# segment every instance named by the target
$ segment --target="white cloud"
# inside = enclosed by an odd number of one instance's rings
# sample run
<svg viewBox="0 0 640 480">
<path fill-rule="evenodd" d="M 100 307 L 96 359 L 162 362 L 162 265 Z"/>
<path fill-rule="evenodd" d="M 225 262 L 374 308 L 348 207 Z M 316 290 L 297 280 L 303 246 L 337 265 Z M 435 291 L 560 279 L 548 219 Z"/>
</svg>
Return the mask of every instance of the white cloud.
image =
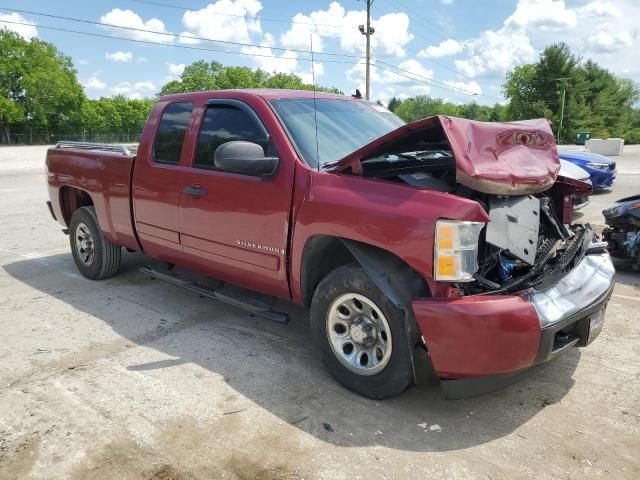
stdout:
<svg viewBox="0 0 640 480">
<path fill-rule="evenodd" d="M 515 28 L 523 28 L 534 27 L 543 30 L 556 30 L 569 28 L 573 28 L 577 23 L 577 17 L 574 10 L 567 8 L 564 0 L 519 0 L 517 7 L 514 13 L 504 22 L 505 26 Z"/>
<path fill-rule="evenodd" d="M 199 43 L 201 41 L 193 37 L 201 37 L 214 40 L 244 42 L 249 42 L 252 33 L 262 33 L 260 21 L 254 18 L 262 8 L 261 2 L 256 0 L 219 0 L 199 10 L 188 10 L 183 14 L 182 23 L 187 30 L 180 35 L 180 42 L 187 44 Z"/>
<path fill-rule="evenodd" d="M 324 65 L 318 62 L 314 62 L 314 66 L 315 72 L 312 72 L 310 62 L 304 61 L 305 68 L 300 70 L 298 54 L 287 49 L 280 54 L 275 53 L 271 47 L 275 44 L 275 40 L 271 34 L 266 33 L 260 47 L 242 47 L 241 51 L 245 53 L 255 55 L 253 59 L 255 66 L 269 73 L 281 73 L 294 74 L 300 77 L 304 83 L 313 84 L 313 73 L 316 78 L 324 74 Z"/>
<path fill-rule="evenodd" d="M 445 84 L 459 91 L 463 94 L 469 94 L 478 95 L 482 93 L 482 88 L 477 82 L 472 80 L 473 81 L 468 82 L 448 81 L 444 81 Z"/>
<path fill-rule="evenodd" d="M 464 43 L 457 41 L 453 39 L 448 39 L 441 42 L 436 46 L 429 46 L 419 52 L 419 56 L 424 57 L 440 58 L 441 57 L 453 55 L 460 53 L 464 48 Z"/>
<path fill-rule="evenodd" d="M 525 31 L 521 29 L 515 30 L 504 27 L 497 31 L 489 30 L 484 32 L 476 39 L 467 42 L 467 47 L 470 54 L 468 59 L 454 61 L 458 70 L 463 74 L 470 77 L 475 77 L 485 75 L 503 75 L 508 71 L 519 65 L 537 60 L 536 51 L 532 45 Z"/>
<path fill-rule="evenodd" d="M 345 72 L 346 76 L 350 83 L 346 93 L 351 93 L 355 92 L 355 89 L 359 89 L 363 96 L 365 95 L 366 87 L 366 66 L 364 62 L 359 62 L 355 64 Z M 372 60 L 370 68 L 370 76 L 371 84 L 382 81 L 382 79 L 375 64 L 375 60 Z"/>
<path fill-rule="evenodd" d="M 167 66 L 169 70 L 171 75 L 178 77 L 183 73 L 185 68 L 185 64 L 176 64 L 168 62 L 167 61 Z"/>
<path fill-rule="evenodd" d="M 178 37 L 178 41 L 183 44 L 190 45 L 194 45 L 200 43 L 200 41 L 195 34 L 188 32 L 182 32 Z"/>
<path fill-rule="evenodd" d="M 610 2 L 606 1 L 601 1 L 597 0 L 589 3 L 582 7 L 578 9 L 579 13 L 579 16 L 602 17 L 617 17 L 621 16 L 621 11 L 614 5 Z"/>
<path fill-rule="evenodd" d="M 84 59 L 80 59 L 77 61 L 77 65 L 78 64 L 82 66 L 85 66 L 89 64 L 90 63 L 86 60 Z"/>
<path fill-rule="evenodd" d="M 116 62 L 120 62 L 127 63 L 133 61 L 133 53 L 128 51 L 127 52 L 119 51 L 114 52 L 105 52 L 105 58 L 111 61 Z"/>
<path fill-rule="evenodd" d="M 294 16 L 292 20 L 293 24 L 290 29 L 281 35 L 280 40 L 283 45 L 288 48 L 309 50 L 311 34 L 313 37 L 313 43 L 314 51 L 321 52 L 324 48 L 324 40 L 329 38 L 338 40 L 342 49 L 350 53 L 363 54 L 365 49 L 365 39 L 357 27 L 366 23 L 366 10 L 353 10 L 347 11 L 339 2 L 333 1 L 326 10 L 313 11 L 308 16 L 301 13 Z M 406 55 L 405 46 L 413 39 L 413 35 L 409 32 L 409 17 L 405 12 L 385 14 L 377 18 L 373 17 L 371 22 L 376 31 L 371 37 L 371 48 L 374 55 L 384 55 L 402 57 Z"/>
<path fill-rule="evenodd" d="M 627 32 L 613 33 L 604 31 L 600 31 L 588 38 L 588 44 L 591 51 L 601 53 L 612 53 L 624 48 L 633 46 L 634 42 L 632 36 Z"/>
<path fill-rule="evenodd" d="M 16 23 L 0 23 L 0 29 L 5 29 L 16 33 L 28 41 L 29 41 L 33 38 L 38 36 L 38 33 L 35 22 L 30 21 L 28 20 L 18 13 L 11 13 L 9 14 L 0 14 L 0 19 L 9 22 L 18 22 Z"/>
<path fill-rule="evenodd" d="M 156 89 L 156 87 L 154 83 L 150 81 L 140 81 L 135 83 L 125 82 L 121 82 L 110 88 L 109 91 L 112 95 L 121 95 L 131 99 L 139 99 L 151 96 Z"/>
<path fill-rule="evenodd" d="M 151 18 L 145 22 L 139 15 L 131 10 L 123 10 L 118 8 L 114 8 L 99 19 L 101 23 L 112 25 L 126 28 L 119 28 L 104 26 L 103 28 L 117 35 L 137 40 L 150 41 L 162 43 L 173 43 L 173 36 L 168 33 L 163 22 L 156 18 Z M 165 34 L 152 33 L 140 30 L 147 30 L 155 32 L 160 32 Z"/>
<path fill-rule="evenodd" d="M 93 75 L 87 80 L 81 83 L 85 89 L 90 90 L 98 91 L 102 91 L 106 89 L 107 85 L 98 78 L 97 76 Z"/>
<path fill-rule="evenodd" d="M 412 96 L 420 94 L 429 94 L 432 88 L 426 82 L 433 78 L 433 70 L 424 68 L 420 62 L 413 59 L 409 59 L 398 64 L 398 68 L 404 70 L 401 75 L 385 69 L 383 76 L 383 80 L 386 86 L 394 85 L 401 89 L 402 92 Z"/>
<path fill-rule="evenodd" d="M 148 63 L 149 59 L 143 56 L 139 56 L 141 57 L 137 57 L 136 62 L 136 63 L 140 64 L 141 63 Z"/>
<path fill-rule="evenodd" d="M 385 82 L 396 84 L 420 84 L 423 82 L 433 78 L 433 70 L 425 69 L 419 61 L 413 59 L 409 59 L 400 63 L 397 67 L 407 72 L 402 72 L 403 75 L 399 75 L 386 69 L 383 74 L 383 78 Z M 413 77 L 413 79 L 407 77 Z"/>
</svg>

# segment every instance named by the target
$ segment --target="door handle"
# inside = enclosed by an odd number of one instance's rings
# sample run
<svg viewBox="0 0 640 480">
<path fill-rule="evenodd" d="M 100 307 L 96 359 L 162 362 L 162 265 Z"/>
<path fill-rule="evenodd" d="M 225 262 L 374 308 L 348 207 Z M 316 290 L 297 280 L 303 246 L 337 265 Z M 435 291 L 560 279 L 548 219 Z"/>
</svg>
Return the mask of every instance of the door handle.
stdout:
<svg viewBox="0 0 640 480">
<path fill-rule="evenodd" d="M 191 196 L 195 198 L 199 198 L 204 196 L 207 194 L 207 190 L 199 185 L 192 185 L 187 187 L 183 188 L 183 193 L 184 193 Z"/>
</svg>

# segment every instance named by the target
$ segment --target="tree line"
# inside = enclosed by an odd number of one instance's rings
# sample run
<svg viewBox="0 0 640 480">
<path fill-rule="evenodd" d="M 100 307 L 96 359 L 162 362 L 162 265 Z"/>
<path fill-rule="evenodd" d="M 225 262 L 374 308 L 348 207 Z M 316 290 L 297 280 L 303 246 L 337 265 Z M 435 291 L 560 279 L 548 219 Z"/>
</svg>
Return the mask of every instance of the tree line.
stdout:
<svg viewBox="0 0 640 480">
<path fill-rule="evenodd" d="M 388 108 L 408 123 L 432 115 L 446 115 L 486 121 L 506 121 L 542 117 L 551 119 L 556 135 L 562 123 L 562 141 L 573 141 L 577 132 L 590 131 L 593 137 L 623 137 L 627 143 L 640 143 L 640 115 L 638 86 L 629 80 L 620 78 L 590 60 L 583 61 L 575 56 L 564 43 L 546 47 L 536 63 L 519 66 L 508 73 L 503 88 L 507 104 L 481 105 L 475 102 L 459 104 L 424 95 L 403 99 L 395 97 L 388 102 Z M 100 139 L 99 134 L 119 134 L 119 138 L 107 137 L 103 141 L 135 141 L 135 135 L 142 130 L 154 99 L 131 99 L 120 96 L 91 99 L 86 97 L 70 57 L 66 56 L 51 44 L 38 39 L 26 40 L 12 32 L 0 28 L 0 143 L 9 143 L 10 139 L 35 133 L 44 134 L 46 143 L 60 139 Z M 216 61 L 199 60 L 186 67 L 179 77 L 162 86 L 158 95 L 186 92 L 235 88 L 278 88 L 310 90 L 315 88 L 294 74 L 272 73 L 246 67 L 226 66 Z M 343 93 L 332 87 L 315 87 L 320 91 Z"/>
</svg>

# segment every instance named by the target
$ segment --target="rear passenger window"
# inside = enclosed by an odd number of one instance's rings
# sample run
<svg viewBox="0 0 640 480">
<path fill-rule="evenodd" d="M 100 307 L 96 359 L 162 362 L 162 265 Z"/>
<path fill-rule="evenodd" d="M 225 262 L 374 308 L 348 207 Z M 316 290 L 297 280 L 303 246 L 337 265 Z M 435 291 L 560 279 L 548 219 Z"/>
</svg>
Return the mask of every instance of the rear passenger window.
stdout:
<svg viewBox="0 0 640 480">
<path fill-rule="evenodd" d="M 262 146 L 266 154 L 270 154 L 269 138 L 263 126 L 257 123 L 255 117 L 240 109 L 232 106 L 220 105 L 221 106 L 210 107 L 206 110 L 203 120 L 194 163 L 194 167 L 201 168 L 215 169 L 214 160 L 214 153 L 219 146 L 226 142 L 240 140 L 256 143 Z"/>
<path fill-rule="evenodd" d="M 162 115 L 155 138 L 153 148 L 153 157 L 155 161 L 160 163 L 179 164 L 181 152 L 186 130 L 188 126 L 191 115 L 193 104 L 189 102 L 178 102 L 173 103 L 166 107 Z"/>
</svg>

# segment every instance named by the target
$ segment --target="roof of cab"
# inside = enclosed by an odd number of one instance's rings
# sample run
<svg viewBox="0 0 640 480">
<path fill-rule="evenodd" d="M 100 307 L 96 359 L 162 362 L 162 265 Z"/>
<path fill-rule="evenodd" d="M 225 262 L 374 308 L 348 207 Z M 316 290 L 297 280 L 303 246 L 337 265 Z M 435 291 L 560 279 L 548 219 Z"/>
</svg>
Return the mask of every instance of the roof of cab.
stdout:
<svg viewBox="0 0 640 480">
<path fill-rule="evenodd" d="M 168 100 L 176 98 L 200 97 L 202 94 L 214 98 L 233 98 L 234 94 L 243 95 L 241 96 L 251 95 L 260 97 L 266 100 L 293 98 L 300 98 L 302 99 L 314 97 L 314 92 L 307 90 L 271 89 L 230 89 L 226 90 L 220 90 L 202 91 L 183 93 L 178 93 L 160 97 L 158 100 Z M 342 95 L 315 91 L 316 98 L 344 100 L 362 100 L 360 98 L 349 95 Z"/>
</svg>

